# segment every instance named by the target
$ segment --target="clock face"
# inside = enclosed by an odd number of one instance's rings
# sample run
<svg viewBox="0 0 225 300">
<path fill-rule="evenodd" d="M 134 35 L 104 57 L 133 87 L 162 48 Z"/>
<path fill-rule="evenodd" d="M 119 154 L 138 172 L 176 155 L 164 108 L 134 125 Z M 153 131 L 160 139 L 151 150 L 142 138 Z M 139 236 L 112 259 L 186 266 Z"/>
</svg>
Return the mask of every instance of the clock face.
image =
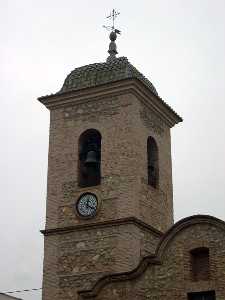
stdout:
<svg viewBox="0 0 225 300">
<path fill-rule="evenodd" d="M 80 216 L 85 217 L 91 217 L 95 215 L 97 210 L 98 202 L 97 197 L 93 194 L 89 193 L 85 193 L 87 194 L 84 194 L 78 199 L 77 204 L 77 210 Z"/>
</svg>

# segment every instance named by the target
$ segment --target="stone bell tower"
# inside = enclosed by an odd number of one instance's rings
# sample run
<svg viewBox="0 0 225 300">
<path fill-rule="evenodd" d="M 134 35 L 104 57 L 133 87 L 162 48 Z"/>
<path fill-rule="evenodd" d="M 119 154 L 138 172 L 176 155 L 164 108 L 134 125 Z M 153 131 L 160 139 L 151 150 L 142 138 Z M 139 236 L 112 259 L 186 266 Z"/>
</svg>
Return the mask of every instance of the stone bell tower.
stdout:
<svg viewBox="0 0 225 300">
<path fill-rule="evenodd" d="M 171 161 L 170 128 L 182 120 L 159 96 L 151 82 L 146 78 L 124 57 L 116 57 L 117 52 L 115 42 L 118 31 L 113 28 L 110 37 L 109 57 L 106 62 L 92 64 L 74 69 L 67 77 L 61 90 L 55 94 L 38 98 L 50 111 L 50 132 L 49 143 L 46 227 L 42 232 L 45 238 L 44 255 L 43 300 L 61 300 L 78 299 L 78 291 L 91 288 L 100 277 L 113 272 L 128 271 L 136 267 L 142 257 L 148 254 L 154 253 L 159 238 L 173 223 L 172 174 Z"/>
</svg>

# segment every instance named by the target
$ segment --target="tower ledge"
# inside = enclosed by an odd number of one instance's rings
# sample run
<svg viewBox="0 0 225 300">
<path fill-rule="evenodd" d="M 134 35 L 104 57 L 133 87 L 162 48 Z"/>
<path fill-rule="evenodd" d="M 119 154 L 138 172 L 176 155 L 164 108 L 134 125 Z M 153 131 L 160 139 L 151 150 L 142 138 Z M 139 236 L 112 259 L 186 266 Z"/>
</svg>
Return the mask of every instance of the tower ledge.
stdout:
<svg viewBox="0 0 225 300">
<path fill-rule="evenodd" d="M 62 90 L 58 93 L 45 96 L 37 98 L 43 104 L 49 109 L 54 109 L 58 107 L 69 106 L 72 104 L 75 105 L 81 102 L 83 103 L 86 102 L 98 100 L 100 98 L 104 98 L 107 96 L 117 95 L 121 95 L 127 93 L 135 94 L 140 101 L 144 103 L 147 107 L 151 108 L 155 113 L 165 121 L 169 127 L 173 127 L 176 123 L 182 122 L 182 118 L 161 98 L 152 91 L 143 81 L 136 77 L 128 77 L 115 80 L 111 82 L 107 82 L 90 87 L 85 87 L 78 89 L 73 89 L 62 92 Z"/>
</svg>

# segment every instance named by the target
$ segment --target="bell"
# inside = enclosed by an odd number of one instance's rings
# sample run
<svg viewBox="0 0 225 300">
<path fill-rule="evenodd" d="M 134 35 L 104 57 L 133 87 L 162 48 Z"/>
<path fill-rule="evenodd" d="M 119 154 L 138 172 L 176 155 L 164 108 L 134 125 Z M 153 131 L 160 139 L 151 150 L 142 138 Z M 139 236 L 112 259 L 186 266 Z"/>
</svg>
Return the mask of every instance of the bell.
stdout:
<svg viewBox="0 0 225 300">
<path fill-rule="evenodd" d="M 98 163 L 97 155 L 96 151 L 92 150 L 88 151 L 85 162 L 84 161 L 85 165 L 90 165 L 94 164 L 93 165 Z"/>
<path fill-rule="evenodd" d="M 153 165 L 149 165 L 148 168 L 149 172 L 154 173 L 155 171 L 155 167 Z"/>
</svg>

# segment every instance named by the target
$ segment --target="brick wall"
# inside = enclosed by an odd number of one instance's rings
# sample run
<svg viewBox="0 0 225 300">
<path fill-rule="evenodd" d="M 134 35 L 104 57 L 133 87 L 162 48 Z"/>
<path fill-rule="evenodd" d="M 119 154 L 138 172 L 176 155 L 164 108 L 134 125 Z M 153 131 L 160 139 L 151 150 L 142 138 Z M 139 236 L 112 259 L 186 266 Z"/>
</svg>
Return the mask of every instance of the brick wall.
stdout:
<svg viewBox="0 0 225 300">
<path fill-rule="evenodd" d="M 159 230 L 165 231 L 173 222 L 172 192 L 171 158 L 170 145 L 170 130 L 154 113 L 140 103 L 135 96 L 130 94 L 121 96 L 96 99 L 92 102 L 83 103 L 51 111 L 49 154 L 48 191 L 46 226 L 48 228 L 73 225 L 83 221 L 74 215 L 74 203 L 80 194 L 87 190 L 97 192 L 102 200 L 102 207 L 96 220 L 105 220 L 130 216 L 136 216 Z M 90 128 L 98 129 L 102 136 L 102 161 L 101 166 L 102 180 L 101 185 L 91 188 L 79 188 L 77 180 L 78 158 L 78 142 L 80 134 Z M 153 136 L 157 142 L 159 150 L 159 189 L 155 189 L 147 185 L 147 136 Z M 142 117 L 145 110 L 146 117 Z"/>
<path fill-rule="evenodd" d="M 85 90 L 69 95 L 61 95 L 56 105 L 52 105 L 51 112 L 49 146 L 48 183 L 46 219 L 44 266 L 43 289 L 43 300 L 57 299 L 61 300 L 76 299 L 78 290 L 90 288 L 101 276 L 114 272 L 129 271 L 136 267 L 143 256 L 154 253 L 161 235 L 159 231 L 165 231 L 173 222 L 172 185 L 170 139 L 170 125 L 166 119 L 147 105 L 147 101 L 152 102 L 150 98 L 144 102 L 142 98 L 130 89 L 125 91 L 109 86 L 106 94 L 103 88 L 94 90 L 87 97 Z M 78 161 L 78 141 L 81 134 L 86 130 L 92 128 L 97 129 L 102 135 L 101 156 L 101 185 L 93 187 L 79 188 L 77 179 Z M 153 136 L 157 143 L 159 150 L 159 189 L 154 189 L 147 184 L 147 140 L 149 136 Z M 76 201 L 83 192 L 94 192 L 98 197 L 100 206 L 96 217 L 88 220 L 80 218 L 75 211 Z M 121 221 L 134 218 L 143 223 Z M 150 93 L 150 97 L 157 97 Z"/>
<path fill-rule="evenodd" d="M 110 283 L 99 289 L 97 293 L 97 297 L 85 297 L 89 299 L 104 300 L 109 299 L 114 300 L 143 299 L 158 300 L 162 299 L 187 300 L 187 294 L 191 292 L 198 292 L 215 290 L 216 294 L 216 299 L 225 300 L 225 223 L 219 220 L 211 220 L 211 217 L 192 217 L 192 224 L 185 220 L 173 228 L 168 235 L 164 237 L 164 241 L 161 245 L 161 250 L 159 249 L 157 256 L 159 260 L 159 264 L 149 263 L 147 268 L 142 270 L 136 277 L 134 272 L 125 276 L 118 276 L 118 281 L 114 276 L 114 283 Z M 194 279 L 191 273 L 191 256 L 190 251 L 200 247 L 207 247 L 209 250 L 209 258 L 210 278 L 203 280 L 198 280 Z"/>
</svg>

